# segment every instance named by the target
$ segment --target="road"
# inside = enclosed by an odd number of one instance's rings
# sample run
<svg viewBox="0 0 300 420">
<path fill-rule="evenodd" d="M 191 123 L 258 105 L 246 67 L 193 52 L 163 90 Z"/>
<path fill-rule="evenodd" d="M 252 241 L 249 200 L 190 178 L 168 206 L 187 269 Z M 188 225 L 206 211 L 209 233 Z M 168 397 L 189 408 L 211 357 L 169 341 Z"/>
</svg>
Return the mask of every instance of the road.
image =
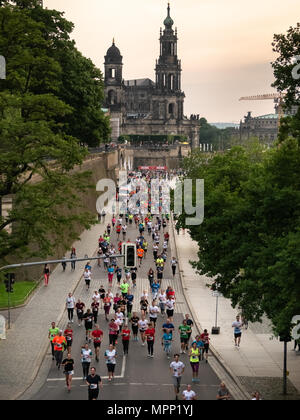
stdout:
<svg viewBox="0 0 300 420">
<path fill-rule="evenodd" d="M 104 337 L 100 352 L 100 359 L 98 363 L 93 359 L 91 365 L 96 367 L 98 373 L 103 379 L 104 388 L 100 393 L 100 399 L 107 400 L 174 400 L 175 396 L 169 366 L 172 360 L 168 360 L 161 345 L 162 325 L 166 318 L 159 315 L 156 328 L 156 336 L 153 359 L 147 357 L 147 346 L 142 347 L 140 342 L 130 341 L 129 354 L 124 358 L 120 339 L 117 345 L 118 354 L 115 378 L 110 384 L 107 379 L 107 371 L 103 355 L 108 346 L 108 329 L 102 309 L 98 322 L 104 333 Z M 64 376 L 62 370 L 58 370 L 50 354 L 50 349 L 44 361 L 45 367 L 51 366 L 46 379 L 40 389 L 31 399 L 36 400 L 87 400 L 87 388 L 82 376 L 82 370 L 80 360 L 80 351 L 85 342 L 85 333 L 84 326 L 78 327 L 75 316 L 73 325 L 74 337 L 72 351 L 72 356 L 75 361 L 75 369 L 71 393 L 67 392 Z M 165 290 L 169 284 L 173 287 L 176 293 L 176 302 L 174 318 L 175 330 L 171 353 L 180 352 L 180 341 L 178 328 L 185 314 L 189 312 L 182 289 L 178 272 L 174 279 L 171 273 L 170 258 L 176 255 L 172 229 L 169 225 L 170 239 L 170 247 L 162 285 Z M 180 359 L 186 366 L 182 381 L 182 392 L 187 384 L 191 384 L 197 395 L 197 400 L 215 400 L 220 381 L 208 363 L 201 362 L 199 374 L 200 383 L 192 384 L 192 372 L 187 354 L 181 354 Z M 103 267 L 99 268 L 95 261 L 92 265 L 92 280 L 90 290 L 86 291 L 85 282 L 81 281 L 74 293 L 75 299 L 79 298 L 89 307 L 92 301 L 92 295 L 102 284 L 107 291 L 108 286 L 107 275 Z M 149 243 L 148 255 L 139 269 L 136 289 L 132 288 L 134 296 L 134 308 L 139 314 L 139 299 L 144 289 L 151 295 L 147 274 L 151 266 L 155 270 L 152 254 L 152 238 L 145 234 Z M 135 240 L 138 235 L 138 230 L 134 226 L 128 228 L 127 239 Z M 64 330 L 68 321 L 66 313 L 59 327 Z M 119 291 L 117 282 L 114 277 L 112 290 L 114 294 Z M 117 245 L 117 239 L 115 233 L 111 234 L 111 243 Z M 95 247 L 99 239 L 95 238 Z M 108 216 L 105 223 L 109 223 Z M 94 350 L 92 343 L 90 349 Z"/>
</svg>

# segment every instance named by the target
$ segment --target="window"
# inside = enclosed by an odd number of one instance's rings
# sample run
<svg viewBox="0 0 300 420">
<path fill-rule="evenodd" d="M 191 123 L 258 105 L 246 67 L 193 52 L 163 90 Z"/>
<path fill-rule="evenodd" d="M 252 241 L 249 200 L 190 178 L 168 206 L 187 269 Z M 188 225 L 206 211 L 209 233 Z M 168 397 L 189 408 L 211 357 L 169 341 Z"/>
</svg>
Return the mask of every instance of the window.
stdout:
<svg viewBox="0 0 300 420">
<path fill-rule="evenodd" d="M 117 69 L 113 68 L 111 69 L 110 70 L 110 78 L 115 78 L 116 76 L 116 70 Z"/>
</svg>

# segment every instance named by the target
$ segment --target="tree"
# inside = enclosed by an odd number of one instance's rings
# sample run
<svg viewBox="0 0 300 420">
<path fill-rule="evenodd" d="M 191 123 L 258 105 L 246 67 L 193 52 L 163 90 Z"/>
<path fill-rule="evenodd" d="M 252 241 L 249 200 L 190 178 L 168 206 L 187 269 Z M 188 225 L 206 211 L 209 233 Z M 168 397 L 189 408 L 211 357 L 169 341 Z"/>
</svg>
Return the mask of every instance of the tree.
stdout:
<svg viewBox="0 0 300 420">
<path fill-rule="evenodd" d="M 210 276 L 213 288 L 217 285 L 219 290 L 232 301 L 232 306 L 241 308 L 248 319 L 252 321 L 259 321 L 264 313 L 272 321 L 274 332 L 279 335 L 290 331 L 292 317 L 300 312 L 300 288 L 298 277 L 300 268 L 299 255 L 300 198 L 299 189 L 300 153 L 297 141 L 289 138 L 280 149 L 265 151 L 258 143 L 247 150 L 241 147 L 235 147 L 223 155 L 217 155 L 204 161 L 202 157 L 191 157 L 186 166 L 188 178 L 205 180 L 205 218 L 202 225 L 190 227 L 191 237 L 199 243 L 199 260 L 193 263 L 199 274 Z M 179 226 L 184 226 L 185 214 L 179 218 Z"/>
</svg>

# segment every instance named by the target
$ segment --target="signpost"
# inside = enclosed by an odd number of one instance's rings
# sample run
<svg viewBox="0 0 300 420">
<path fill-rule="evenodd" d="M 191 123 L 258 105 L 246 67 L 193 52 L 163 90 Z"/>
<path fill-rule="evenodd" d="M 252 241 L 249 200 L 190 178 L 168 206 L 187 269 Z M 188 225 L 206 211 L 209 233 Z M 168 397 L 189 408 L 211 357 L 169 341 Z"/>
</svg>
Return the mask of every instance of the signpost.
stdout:
<svg viewBox="0 0 300 420">
<path fill-rule="evenodd" d="M 219 297 L 223 297 L 223 294 L 219 292 L 216 290 L 217 291 L 213 291 L 212 294 L 215 298 L 216 296 L 216 314 L 215 325 L 216 326 L 212 327 L 212 334 L 216 335 L 220 334 L 220 327 L 218 327 L 218 305 Z"/>
</svg>

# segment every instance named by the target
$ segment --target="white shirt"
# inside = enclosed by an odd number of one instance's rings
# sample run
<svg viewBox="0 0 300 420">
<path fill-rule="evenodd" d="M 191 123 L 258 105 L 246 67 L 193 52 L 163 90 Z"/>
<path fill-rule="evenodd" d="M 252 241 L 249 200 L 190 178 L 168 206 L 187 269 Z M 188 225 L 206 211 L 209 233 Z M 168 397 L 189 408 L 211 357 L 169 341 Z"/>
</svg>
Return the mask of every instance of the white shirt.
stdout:
<svg viewBox="0 0 300 420">
<path fill-rule="evenodd" d="M 148 321 L 146 320 L 139 320 L 138 323 L 139 329 L 142 330 L 146 330 L 148 326 Z"/>
<path fill-rule="evenodd" d="M 83 275 L 85 280 L 90 280 L 91 278 L 91 272 L 89 271 L 86 272 L 85 270 Z"/>
<path fill-rule="evenodd" d="M 182 391 L 184 392 L 182 393 L 185 398 L 185 400 L 192 400 L 196 395 L 196 394 L 192 389 L 191 391 L 185 390 L 186 391 Z"/>
<path fill-rule="evenodd" d="M 100 301 L 100 294 L 98 293 L 99 294 L 94 293 L 94 295 L 92 297 L 93 301 L 95 298 L 98 304 Z"/>
<path fill-rule="evenodd" d="M 166 303 L 167 299 L 165 292 L 164 294 L 159 294 L 158 298 L 161 304 L 162 303 Z"/>
<path fill-rule="evenodd" d="M 81 362 L 85 362 L 90 363 L 91 361 L 92 351 L 90 349 L 86 350 L 87 349 L 82 349 L 81 352 Z"/>
<path fill-rule="evenodd" d="M 166 303 L 166 305 L 169 310 L 173 310 L 174 308 L 174 302 L 175 304 L 174 300 L 167 300 Z"/>
<path fill-rule="evenodd" d="M 67 308 L 70 309 L 74 309 L 75 305 L 75 298 L 73 296 L 71 297 L 68 296 L 66 300 Z"/>
<path fill-rule="evenodd" d="M 123 324 L 123 319 L 119 318 L 118 318 L 113 322 L 118 325 L 119 329 L 120 331 L 120 329 Z"/>
<path fill-rule="evenodd" d="M 174 360 L 170 365 L 170 367 L 173 371 L 173 376 L 178 377 L 180 377 L 185 366 L 181 361 L 175 362 Z"/>
<path fill-rule="evenodd" d="M 105 353 L 105 357 L 106 356 L 109 358 L 105 361 L 107 362 L 105 363 L 116 364 L 116 360 L 115 358 L 116 354 L 116 350 L 112 350 L 112 351 L 107 350 Z"/>
<path fill-rule="evenodd" d="M 149 310 L 150 314 L 150 317 L 153 318 L 157 318 L 159 312 L 159 308 L 156 306 L 150 306 Z"/>
</svg>

